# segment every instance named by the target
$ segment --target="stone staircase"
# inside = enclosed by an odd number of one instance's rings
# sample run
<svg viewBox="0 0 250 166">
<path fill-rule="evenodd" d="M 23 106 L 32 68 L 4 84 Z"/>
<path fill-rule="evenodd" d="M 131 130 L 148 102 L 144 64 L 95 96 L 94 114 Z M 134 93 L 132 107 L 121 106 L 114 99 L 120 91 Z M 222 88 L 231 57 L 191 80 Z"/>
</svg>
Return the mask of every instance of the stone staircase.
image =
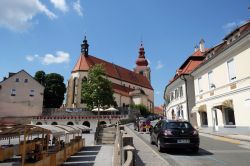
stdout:
<svg viewBox="0 0 250 166">
<path fill-rule="evenodd" d="M 114 127 L 108 127 L 100 129 L 100 131 L 97 137 L 97 144 L 114 144 L 116 135 L 116 128 Z"/>
</svg>

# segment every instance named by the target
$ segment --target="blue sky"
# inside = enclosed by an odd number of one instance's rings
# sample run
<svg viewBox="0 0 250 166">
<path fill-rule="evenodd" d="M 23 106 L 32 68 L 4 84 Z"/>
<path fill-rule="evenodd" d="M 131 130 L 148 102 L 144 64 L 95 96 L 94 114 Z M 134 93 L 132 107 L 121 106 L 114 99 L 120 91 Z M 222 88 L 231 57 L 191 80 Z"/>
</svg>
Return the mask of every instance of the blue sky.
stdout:
<svg viewBox="0 0 250 166">
<path fill-rule="evenodd" d="M 15 72 L 24 69 L 32 75 L 39 70 L 43 70 L 47 73 L 55 72 L 61 74 L 67 80 L 80 54 L 80 45 L 86 32 L 88 41 L 90 46 L 89 53 L 95 56 L 127 68 L 132 70 L 135 65 L 141 40 L 143 40 L 146 53 L 146 57 L 150 63 L 152 80 L 152 84 L 155 91 L 155 105 L 163 104 L 163 94 L 165 86 L 174 74 L 176 70 L 193 51 L 196 44 L 198 44 L 202 37 L 205 41 L 205 46 L 209 48 L 219 43 L 225 35 L 238 25 L 249 19 L 250 11 L 248 8 L 250 5 L 249 0 L 206 0 L 191 0 L 187 1 L 181 0 L 128 0 L 124 1 L 114 0 L 15 0 L 0 0 L 0 7 L 0 80 L 10 72 Z"/>
</svg>

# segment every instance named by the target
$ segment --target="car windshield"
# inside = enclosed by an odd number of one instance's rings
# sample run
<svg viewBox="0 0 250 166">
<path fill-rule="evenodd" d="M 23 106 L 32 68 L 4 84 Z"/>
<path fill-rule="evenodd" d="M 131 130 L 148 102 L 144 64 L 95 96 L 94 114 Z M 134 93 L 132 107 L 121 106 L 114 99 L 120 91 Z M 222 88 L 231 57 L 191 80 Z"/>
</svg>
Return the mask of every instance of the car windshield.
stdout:
<svg viewBox="0 0 250 166">
<path fill-rule="evenodd" d="M 173 129 L 177 129 L 175 128 L 182 129 L 192 129 L 193 128 L 190 123 L 186 122 L 169 122 L 167 123 L 166 124 L 166 128 Z"/>
</svg>

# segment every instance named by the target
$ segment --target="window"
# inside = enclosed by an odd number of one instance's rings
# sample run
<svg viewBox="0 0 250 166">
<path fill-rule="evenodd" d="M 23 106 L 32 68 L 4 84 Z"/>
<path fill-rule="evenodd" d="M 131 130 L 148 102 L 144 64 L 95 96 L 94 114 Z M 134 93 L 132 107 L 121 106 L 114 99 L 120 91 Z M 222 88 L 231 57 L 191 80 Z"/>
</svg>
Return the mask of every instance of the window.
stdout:
<svg viewBox="0 0 250 166">
<path fill-rule="evenodd" d="M 16 82 L 19 82 L 19 78 L 16 78 Z"/>
<path fill-rule="evenodd" d="M 183 90 L 182 85 L 180 88 L 179 86 L 180 97 L 183 97 Z"/>
<path fill-rule="evenodd" d="M 230 82 L 236 79 L 236 75 L 235 68 L 234 59 L 232 59 L 227 62 L 228 70 L 229 80 Z"/>
<path fill-rule="evenodd" d="M 32 97 L 34 96 L 34 92 L 36 92 L 34 90 L 30 90 L 29 96 Z"/>
<path fill-rule="evenodd" d="M 209 85 L 209 89 L 215 88 L 215 86 L 213 82 L 213 71 L 209 71 L 211 72 L 208 72 L 208 77 Z"/>
<path fill-rule="evenodd" d="M 175 93 L 171 92 L 171 102 L 174 98 L 174 94 Z"/>
<path fill-rule="evenodd" d="M 203 90 L 201 86 L 201 77 L 199 77 L 198 80 L 198 87 L 199 93 L 203 92 Z"/>
<path fill-rule="evenodd" d="M 16 96 L 16 89 L 11 89 L 11 96 Z"/>
<path fill-rule="evenodd" d="M 24 83 L 28 83 L 28 79 L 26 79 L 25 78 Z"/>
<path fill-rule="evenodd" d="M 178 91 L 179 90 L 175 89 L 175 99 L 178 98 Z"/>
</svg>

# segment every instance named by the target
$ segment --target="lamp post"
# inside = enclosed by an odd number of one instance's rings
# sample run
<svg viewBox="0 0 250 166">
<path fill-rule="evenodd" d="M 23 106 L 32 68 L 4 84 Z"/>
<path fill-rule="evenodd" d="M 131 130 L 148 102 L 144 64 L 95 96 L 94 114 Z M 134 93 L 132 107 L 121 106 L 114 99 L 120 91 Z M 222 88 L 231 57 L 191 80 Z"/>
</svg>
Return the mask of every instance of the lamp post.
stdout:
<svg viewBox="0 0 250 166">
<path fill-rule="evenodd" d="M 99 128 L 100 116 L 100 110 L 99 103 L 99 99 L 97 100 L 98 112 L 98 120 L 97 125 Z"/>
</svg>

